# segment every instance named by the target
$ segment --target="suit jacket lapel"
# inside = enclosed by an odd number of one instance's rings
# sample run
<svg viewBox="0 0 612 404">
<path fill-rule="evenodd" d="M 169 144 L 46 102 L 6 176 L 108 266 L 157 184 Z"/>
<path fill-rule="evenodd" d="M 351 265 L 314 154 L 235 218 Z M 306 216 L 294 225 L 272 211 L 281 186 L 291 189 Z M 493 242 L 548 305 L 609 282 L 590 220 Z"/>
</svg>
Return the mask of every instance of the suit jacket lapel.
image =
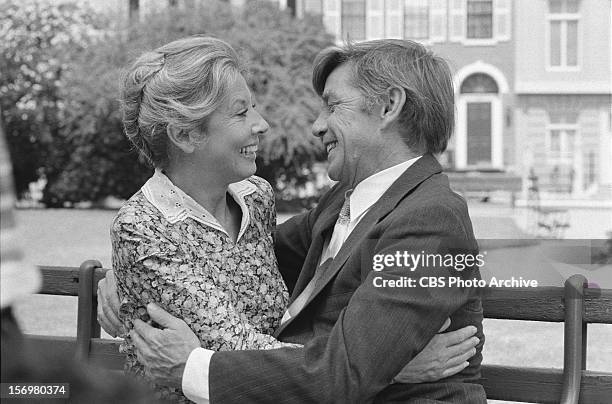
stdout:
<svg viewBox="0 0 612 404">
<path fill-rule="evenodd" d="M 422 182 L 434 174 L 441 172 L 441 167 L 435 158 L 431 154 L 426 154 L 405 171 L 370 209 L 351 233 L 329 266 L 318 280 L 313 291 L 307 300 L 302 310 L 309 305 L 336 275 L 360 243 L 368 234 L 377 222 L 391 212 L 400 201 Z M 334 203 L 331 217 L 327 216 L 321 220 L 326 220 L 321 228 L 329 229 L 336 222 L 342 202 Z M 298 296 L 310 280 L 318 264 L 322 251 L 318 251 L 314 268 L 309 268 L 312 274 L 306 278 L 301 276 L 298 282 L 301 286 L 298 293 L 293 293 L 292 301 Z M 279 329 L 274 335 L 278 335 L 302 312 L 296 314 Z M 323 237 L 320 231 L 317 235 Z M 322 243 L 320 249 L 322 250 Z"/>
<path fill-rule="evenodd" d="M 323 252 L 323 247 L 326 239 L 330 236 L 340 211 L 343 201 L 343 196 L 342 199 L 332 199 L 327 208 L 323 210 L 313 226 L 313 232 L 311 244 L 307 256 L 303 265 L 302 270 L 294 288 L 289 303 L 290 305 L 304 289 L 312 278 L 319 264 L 320 259 Z M 342 190 L 338 195 L 345 195 Z"/>
</svg>

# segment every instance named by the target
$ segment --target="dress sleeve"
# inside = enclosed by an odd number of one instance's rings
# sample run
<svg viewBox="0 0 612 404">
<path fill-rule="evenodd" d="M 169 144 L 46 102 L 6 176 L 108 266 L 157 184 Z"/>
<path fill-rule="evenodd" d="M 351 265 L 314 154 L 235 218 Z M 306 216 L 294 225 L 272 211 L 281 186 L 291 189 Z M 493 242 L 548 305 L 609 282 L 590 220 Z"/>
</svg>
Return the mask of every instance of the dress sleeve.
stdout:
<svg viewBox="0 0 612 404">
<path fill-rule="evenodd" d="M 204 263 L 203 268 L 194 264 L 194 256 L 198 254 L 194 246 L 183 243 L 185 236 L 172 231 L 161 232 L 165 227 L 160 223 L 142 221 L 137 214 L 115 220 L 111 232 L 113 252 L 113 268 L 117 277 L 119 294 L 121 300 L 120 317 L 128 330 L 133 329 L 133 321 L 138 318 L 146 322 L 149 318 L 146 312 L 146 305 L 151 302 L 155 302 L 174 316 L 184 320 L 200 339 L 202 347 L 213 350 L 270 349 L 288 346 L 269 335 L 258 331 L 256 326 L 248 321 L 241 309 L 241 304 L 237 299 L 238 290 L 221 290 L 218 286 L 219 277 L 227 276 Z M 130 356 L 134 352 L 127 334 L 124 351 Z"/>
</svg>

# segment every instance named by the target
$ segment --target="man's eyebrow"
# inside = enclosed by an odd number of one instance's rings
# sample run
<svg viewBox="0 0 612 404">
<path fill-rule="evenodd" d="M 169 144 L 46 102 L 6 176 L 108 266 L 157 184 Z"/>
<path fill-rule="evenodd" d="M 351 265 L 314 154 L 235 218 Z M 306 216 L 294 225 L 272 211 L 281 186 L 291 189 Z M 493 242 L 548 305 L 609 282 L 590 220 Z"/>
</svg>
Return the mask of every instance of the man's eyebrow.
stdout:
<svg viewBox="0 0 612 404">
<path fill-rule="evenodd" d="M 327 103 L 330 98 L 334 98 L 337 99 L 339 98 L 337 94 L 334 92 L 330 90 L 326 90 L 322 95 L 322 99 Z"/>
</svg>

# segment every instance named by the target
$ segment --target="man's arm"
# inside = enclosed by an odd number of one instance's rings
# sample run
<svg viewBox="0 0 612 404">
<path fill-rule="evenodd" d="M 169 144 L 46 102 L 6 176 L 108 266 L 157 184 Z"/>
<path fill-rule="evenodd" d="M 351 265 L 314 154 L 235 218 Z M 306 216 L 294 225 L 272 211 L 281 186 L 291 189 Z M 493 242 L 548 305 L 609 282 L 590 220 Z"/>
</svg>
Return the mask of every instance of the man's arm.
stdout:
<svg viewBox="0 0 612 404">
<path fill-rule="evenodd" d="M 277 225 L 273 233 L 275 252 L 279 266 L 279 270 L 288 289 L 290 294 L 292 293 L 305 260 L 311 241 L 312 223 L 314 212 L 314 208 L 304 213 L 294 216 L 281 224 Z"/>
</svg>

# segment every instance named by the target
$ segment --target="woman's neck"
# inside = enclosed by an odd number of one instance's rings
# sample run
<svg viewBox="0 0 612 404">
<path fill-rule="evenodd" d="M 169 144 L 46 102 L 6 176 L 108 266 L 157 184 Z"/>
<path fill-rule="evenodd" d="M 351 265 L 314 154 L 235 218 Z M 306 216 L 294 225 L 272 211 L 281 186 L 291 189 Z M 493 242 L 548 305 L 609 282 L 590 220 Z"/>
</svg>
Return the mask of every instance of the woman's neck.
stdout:
<svg viewBox="0 0 612 404">
<path fill-rule="evenodd" d="M 202 173 L 201 168 L 199 170 L 192 166 L 186 165 L 181 166 L 171 166 L 164 170 L 164 173 L 172 182 L 176 186 L 192 198 L 214 216 L 220 223 L 224 223 L 227 219 L 227 203 L 226 196 L 229 183 L 218 178 L 212 178 Z"/>
</svg>

